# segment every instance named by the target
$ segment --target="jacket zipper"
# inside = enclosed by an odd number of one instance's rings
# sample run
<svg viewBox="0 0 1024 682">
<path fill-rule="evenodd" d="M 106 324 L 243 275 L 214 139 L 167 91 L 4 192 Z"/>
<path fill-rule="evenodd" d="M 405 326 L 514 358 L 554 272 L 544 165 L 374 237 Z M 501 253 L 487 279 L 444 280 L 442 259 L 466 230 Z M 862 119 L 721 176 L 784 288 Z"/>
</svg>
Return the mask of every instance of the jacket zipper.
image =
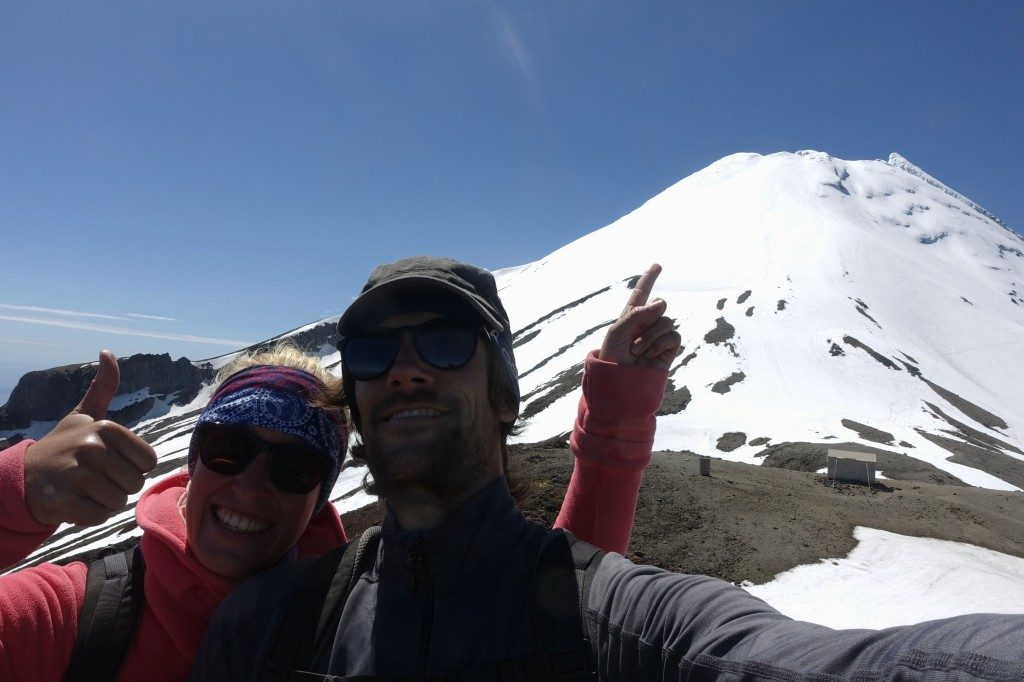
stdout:
<svg viewBox="0 0 1024 682">
<path fill-rule="evenodd" d="M 422 677 L 426 675 L 427 657 L 430 641 L 434 607 L 433 598 L 433 587 L 429 567 L 425 560 L 422 545 L 422 537 L 417 537 L 409 552 L 409 559 L 413 569 L 414 580 L 413 589 L 413 598 L 417 596 L 419 583 L 423 583 L 425 602 L 424 619 L 421 631 L 417 661 L 417 676 Z"/>
</svg>

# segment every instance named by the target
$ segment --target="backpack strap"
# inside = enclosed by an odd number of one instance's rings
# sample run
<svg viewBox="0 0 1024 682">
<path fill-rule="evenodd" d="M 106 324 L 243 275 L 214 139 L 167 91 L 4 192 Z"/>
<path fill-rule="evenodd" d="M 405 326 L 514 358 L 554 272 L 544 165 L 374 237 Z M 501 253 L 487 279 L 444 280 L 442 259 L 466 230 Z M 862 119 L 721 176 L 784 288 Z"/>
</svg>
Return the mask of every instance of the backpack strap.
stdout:
<svg viewBox="0 0 1024 682">
<path fill-rule="evenodd" d="M 527 680 L 542 672 L 536 667 L 549 667 L 548 679 L 561 680 L 578 680 L 595 678 L 597 673 L 592 654 L 587 602 L 592 579 L 604 552 L 589 544 L 579 540 L 566 530 L 550 535 L 539 558 L 535 573 L 533 590 L 532 619 L 535 649 L 539 654 L 528 660 Z M 533 660 L 536 656 L 549 658 L 550 666 L 545 666 L 541 661 Z"/>
<path fill-rule="evenodd" d="M 590 671 L 596 676 L 597 672 L 596 662 L 597 654 L 596 644 L 599 640 L 598 622 L 589 616 L 589 596 L 593 579 L 606 552 L 586 542 L 580 540 L 567 531 L 564 531 L 570 544 L 577 579 L 579 599 L 578 609 L 584 644 L 588 650 L 588 656 L 591 663 Z"/>
<path fill-rule="evenodd" d="M 364 531 L 358 542 L 351 542 L 320 557 L 314 564 L 304 587 L 296 596 L 284 619 L 269 654 L 265 659 L 260 678 L 263 682 L 275 682 L 322 679 L 340 679 L 333 676 L 323 676 L 292 671 L 308 669 L 331 641 L 336 623 L 359 576 L 376 555 L 380 536 L 380 526 L 373 526 Z"/>
<path fill-rule="evenodd" d="M 136 544 L 125 551 L 108 555 L 89 563 L 83 606 L 78 621 L 78 629 L 66 680 L 72 682 L 114 681 L 124 660 L 133 637 L 143 601 L 144 560 Z"/>
</svg>

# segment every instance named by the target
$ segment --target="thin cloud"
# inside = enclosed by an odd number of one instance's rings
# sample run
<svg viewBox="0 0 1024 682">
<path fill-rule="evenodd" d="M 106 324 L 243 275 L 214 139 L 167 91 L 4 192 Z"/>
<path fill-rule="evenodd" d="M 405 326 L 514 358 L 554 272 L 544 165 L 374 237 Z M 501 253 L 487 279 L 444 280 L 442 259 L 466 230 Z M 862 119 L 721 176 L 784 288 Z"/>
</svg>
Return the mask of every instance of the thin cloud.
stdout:
<svg viewBox="0 0 1024 682">
<path fill-rule="evenodd" d="M 497 10 L 498 20 L 503 43 L 508 52 L 516 63 L 522 75 L 531 83 L 535 83 L 536 80 L 532 63 L 519 35 L 511 21 L 505 13 Z"/>
<path fill-rule="evenodd" d="M 127 321 L 128 318 L 119 316 L 67 310 L 44 307 L 7 304 L 0 303 L 0 308 L 11 310 L 16 310 L 25 312 L 44 313 L 67 316 L 94 318 Z"/>
<path fill-rule="evenodd" d="M 128 317 L 152 320 L 162 321 L 179 322 L 180 320 L 176 318 L 145 314 L 127 313 L 123 314 Z"/>
<path fill-rule="evenodd" d="M 0 335 L 0 343 L 13 343 L 37 346 L 51 346 L 55 347 L 60 346 L 60 344 L 49 342 Z"/>
<path fill-rule="evenodd" d="M 531 58 L 521 38 L 517 28 L 507 13 L 495 3 L 491 5 L 498 23 L 499 42 L 511 58 L 526 84 L 534 104 L 540 112 L 546 113 L 539 80 Z"/>
<path fill-rule="evenodd" d="M 252 344 L 246 341 L 207 337 L 183 334 L 175 334 L 117 327 L 85 322 L 35 318 L 16 316 L 0 315 L 0 320 L 67 328 L 111 334 L 134 336 L 226 346 L 238 349 Z"/>
</svg>

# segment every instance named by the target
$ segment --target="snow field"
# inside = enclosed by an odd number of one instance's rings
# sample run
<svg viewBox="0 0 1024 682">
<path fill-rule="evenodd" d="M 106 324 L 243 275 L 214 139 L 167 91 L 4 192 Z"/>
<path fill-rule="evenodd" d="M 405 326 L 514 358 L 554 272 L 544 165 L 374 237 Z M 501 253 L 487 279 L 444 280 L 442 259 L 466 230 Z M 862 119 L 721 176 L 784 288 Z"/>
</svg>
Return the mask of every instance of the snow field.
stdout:
<svg viewBox="0 0 1024 682">
<path fill-rule="evenodd" d="M 746 585 L 745 589 L 790 617 L 839 629 L 852 628 L 878 629 L 973 613 L 1024 614 L 1024 559 L 963 543 L 907 536 L 859 526 L 853 533 L 859 543 L 846 558 L 823 559 L 817 564 L 799 566 L 783 573 L 764 585 Z"/>
</svg>

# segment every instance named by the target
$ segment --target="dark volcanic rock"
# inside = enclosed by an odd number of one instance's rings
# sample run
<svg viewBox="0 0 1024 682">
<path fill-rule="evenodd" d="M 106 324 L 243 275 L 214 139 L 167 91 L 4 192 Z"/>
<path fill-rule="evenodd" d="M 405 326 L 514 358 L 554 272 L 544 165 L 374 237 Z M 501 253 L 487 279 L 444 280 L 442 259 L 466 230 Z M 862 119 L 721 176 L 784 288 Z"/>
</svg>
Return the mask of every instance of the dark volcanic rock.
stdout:
<svg viewBox="0 0 1024 682">
<path fill-rule="evenodd" d="M 573 347 L 580 341 L 589 336 L 601 328 L 610 326 L 616 320 L 608 320 L 592 327 L 575 337 L 576 338 L 564 345 L 532 367 L 524 372 L 520 373 L 519 378 L 521 379 L 544 366 L 552 360 L 558 357 Z"/>
<path fill-rule="evenodd" d="M 1007 429 L 1008 425 L 1003 419 L 954 393 L 922 377 L 920 378 L 934 391 L 967 416 L 986 427 L 991 428 Z"/>
<path fill-rule="evenodd" d="M 337 341 L 336 332 L 336 320 L 331 320 L 322 323 L 300 332 L 290 331 L 278 337 L 256 344 L 245 349 L 249 352 L 254 353 L 269 351 L 282 342 L 289 344 L 306 353 L 318 355 L 325 345 L 334 346 Z"/>
<path fill-rule="evenodd" d="M 867 304 L 859 299 L 855 299 L 856 306 L 856 310 L 862 315 L 868 319 L 881 329 L 881 325 L 870 315 L 866 312 L 868 308 Z"/>
<path fill-rule="evenodd" d="M 695 350 L 689 354 L 682 359 L 678 367 L 684 367 L 697 356 L 696 350 Z"/>
<path fill-rule="evenodd" d="M 869 354 L 871 357 L 884 366 L 895 371 L 900 371 L 900 368 L 892 361 L 888 358 L 852 336 L 847 335 L 842 338 L 846 344 L 862 350 Z"/>
<path fill-rule="evenodd" d="M 537 414 L 560 398 L 569 394 L 580 386 L 583 373 L 584 363 L 580 362 L 561 372 L 552 379 L 526 395 L 522 396 L 521 403 L 523 407 L 519 419 L 526 420 Z"/>
<path fill-rule="evenodd" d="M 901 364 L 903 364 L 906 369 L 912 376 L 920 378 L 923 376 L 921 372 L 917 366 L 911 363 L 906 361 L 900 360 Z"/>
<path fill-rule="evenodd" d="M 737 383 L 743 381 L 746 377 L 743 372 L 734 372 L 729 377 L 717 382 L 712 386 L 711 390 L 716 393 L 723 394 L 730 392 L 732 386 Z"/>
<path fill-rule="evenodd" d="M 610 287 L 606 287 L 586 295 L 551 311 L 517 331 L 514 336 L 514 341 L 517 341 L 525 335 L 531 332 L 542 323 L 575 307 L 594 297 L 610 290 Z M 630 279 L 627 285 L 630 289 L 634 288 L 639 276 Z"/>
<path fill-rule="evenodd" d="M 7 429 L 23 428 L 33 421 L 51 421 L 61 419 L 77 405 L 95 375 L 96 363 L 71 365 L 27 373 L 21 378 L 0 414 L 0 428 Z M 209 365 L 196 365 L 184 357 L 173 362 L 168 354 L 156 355 L 138 354 L 125 358 L 119 358 L 120 377 L 119 396 L 147 388 L 151 395 L 177 394 L 173 404 L 184 404 L 194 399 L 204 382 L 212 379 L 213 371 Z M 127 407 L 126 416 L 138 419 L 136 403 Z M 111 413 L 111 418 L 124 422 L 131 421 L 118 413 Z"/>
<path fill-rule="evenodd" d="M 517 336 L 513 344 L 513 348 L 516 348 L 530 341 L 538 335 L 540 334 L 541 330 L 540 329 L 536 329 L 523 336 Z"/>
<path fill-rule="evenodd" d="M 721 451 L 730 452 L 744 445 L 747 438 L 745 433 L 741 432 L 726 432 L 717 440 L 716 448 Z"/>
<path fill-rule="evenodd" d="M 844 427 L 854 431 L 863 439 L 882 444 L 891 445 L 894 439 L 893 435 L 882 430 L 848 419 L 842 419 L 841 422 Z"/>
<path fill-rule="evenodd" d="M 935 405 L 926 401 L 925 404 L 935 416 L 944 420 L 955 428 L 958 433 L 954 434 L 973 444 L 984 448 L 1002 450 L 1008 450 L 1024 456 L 1024 451 L 1011 444 L 977 430 L 959 421 L 948 415 Z"/>
<path fill-rule="evenodd" d="M 759 437 L 751 440 L 749 443 L 752 446 L 757 446 L 766 445 L 770 442 L 771 438 L 769 437 Z"/>
<path fill-rule="evenodd" d="M 690 391 L 686 386 L 676 389 L 673 380 L 669 379 L 666 384 L 665 391 L 662 402 L 656 414 L 658 416 L 662 416 L 670 414 L 674 414 L 685 410 L 692 398 Z"/>
<path fill-rule="evenodd" d="M 982 470 L 1015 486 L 1024 488 L 1024 462 L 1001 452 L 992 450 L 972 444 L 926 432 L 920 429 L 916 429 L 921 436 L 952 453 L 949 461 Z"/>
<path fill-rule="evenodd" d="M 735 328 L 722 317 L 716 319 L 716 328 L 706 333 L 704 337 L 705 342 L 714 344 L 723 343 L 732 338 L 735 334 Z"/>
<path fill-rule="evenodd" d="M 157 399 L 151 396 L 141 400 L 130 404 L 119 410 L 108 412 L 107 418 L 122 424 L 128 424 L 136 422 L 145 416 L 153 407 Z"/>
</svg>

